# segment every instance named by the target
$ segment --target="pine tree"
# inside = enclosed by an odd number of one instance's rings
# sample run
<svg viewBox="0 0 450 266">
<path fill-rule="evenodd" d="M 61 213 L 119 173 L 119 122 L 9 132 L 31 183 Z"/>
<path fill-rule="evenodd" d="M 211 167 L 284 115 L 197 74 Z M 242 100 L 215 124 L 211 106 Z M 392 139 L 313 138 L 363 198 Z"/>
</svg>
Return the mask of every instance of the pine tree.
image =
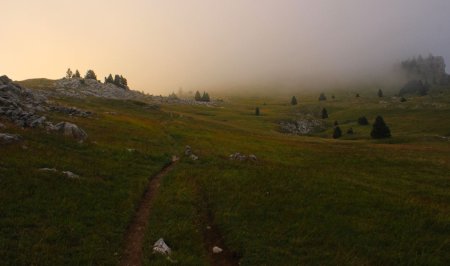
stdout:
<svg viewBox="0 0 450 266">
<path fill-rule="evenodd" d="M 323 107 L 321 114 L 322 119 L 324 119 L 328 118 L 328 113 L 326 109 L 324 108 Z"/>
<path fill-rule="evenodd" d="M 75 78 L 81 78 L 81 77 L 80 73 L 77 69 L 75 73 L 72 77 Z"/>
<path fill-rule="evenodd" d="M 360 97 L 359 93 L 357 93 L 355 97 L 358 98 Z"/>
<path fill-rule="evenodd" d="M 342 136 L 342 132 L 339 126 L 337 126 L 334 128 L 333 137 L 334 138 L 336 139 L 339 138 Z"/>
<path fill-rule="evenodd" d="M 291 105 L 297 105 L 297 100 L 295 96 L 292 96 L 291 103 Z"/>
<path fill-rule="evenodd" d="M 88 70 L 85 76 L 85 79 L 92 79 L 97 80 L 97 77 L 94 71 L 92 70 Z"/>
<path fill-rule="evenodd" d="M 334 126 L 338 126 L 339 124 L 337 120 L 334 121 Z"/>
<path fill-rule="evenodd" d="M 204 92 L 201 98 L 201 101 L 208 102 L 210 101 L 210 98 L 208 93 Z"/>
<path fill-rule="evenodd" d="M 353 128 L 351 127 L 347 130 L 347 134 L 352 135 L 354 134 Z"/>
<path fill-rule="evenodd" d="M 383 93 L 381 89 L 379 89 L 378 93 L 378 97 L 381 97 L 379 98 L 383 97 Z"/>
<path fill-rule="evenodd" d="M 199 92 L 200 91 L 196 91 L 195 95 L 194 99 L 195 97 L 195 101 L 201 101 L 201 96 Z"/>
<path fill-rule="evenodd" d="M 325 101 L 327 99 L 324 93 L 321 93 L 319 97 L 319 101 Z"/>
<path fill-rule="evenodd" d="M 391 137 L 391 135 L 389 127 L 385 124 L 384 120 L 381 116 L 377 116 L 375 121 L 373 125 L 373 128 L 371 132 L 371 137 L 375 139 L 387 138 Z"/>
<path fill-rule="evenodd" d="M 106 78 L 105 79 L 105 83 L 114 83 L 114 78 L 113 80 L 112 74 L 108 74 L 110 75 Z"/>
<path fill-rule="evenodd" d="M 72 79 L 73 73 L 69 67 L 68 70 L 66 72 L 66 78 L 70 79 L 71 77 Z"/>
<path fill-rule="evenodd" d="M 259 107 L 256 107 L 255 111 L 255 115 L 258 116 L 260 115 L 260 111 Z"/>
</svg>

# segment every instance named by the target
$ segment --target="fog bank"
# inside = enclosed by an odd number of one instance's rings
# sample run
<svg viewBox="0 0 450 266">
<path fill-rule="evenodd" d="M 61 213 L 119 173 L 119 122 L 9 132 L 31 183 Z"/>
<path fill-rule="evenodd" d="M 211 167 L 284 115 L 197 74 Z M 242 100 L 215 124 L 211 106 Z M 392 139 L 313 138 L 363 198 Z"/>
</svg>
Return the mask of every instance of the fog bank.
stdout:
<svg viewBox="0 0 450 266">
<path fill-rule="evenodd" d="M 240 0 L 220 1 L 216 0 L 166 1 L 161 0 L 147 1 L 142 0 L 120 1 L 69 1 L 45 0 L 33 2 L 22 0 L 4 2 L 0 29 L 4 37 L 0 43 L 1 58 L 0 73 L 7 74 L 15 79 L 38 77 L 61 78 L 68 66 L 83 73 L 90 68 L 94 69 L 100 79 L 110 73 L 124 74 L 132 88 L 156 94 L 177 91 L 180 86 L 185 90 L 243 87 L 266 87 L 270 84 L 289 87 L 318 87 L 338 83 L 374 80 L 389 80 L 392 73 L 392 64 L 415 55 L 432 53 L 450 60 L 450 0 L 381 0 L 377 1 L 349 0 L 298 0 L 262 1 Z"/>
</svg>

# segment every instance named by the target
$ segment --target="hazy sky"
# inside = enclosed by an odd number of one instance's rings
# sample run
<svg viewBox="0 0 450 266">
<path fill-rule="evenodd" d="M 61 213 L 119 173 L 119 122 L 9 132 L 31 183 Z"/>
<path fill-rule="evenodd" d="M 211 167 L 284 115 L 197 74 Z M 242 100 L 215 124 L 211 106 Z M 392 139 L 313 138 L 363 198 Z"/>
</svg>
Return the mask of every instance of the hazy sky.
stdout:
<svg viewBox="0 0 450 266">
<path fill-rule="evenodd" d="M 2 1 L 0 56 L 0 74 L 6 74 L 16 80 L 38 77 L 58 78 L 63 76 L 67 68 L 79 69 L 83 75 L 90 68 L 94 69 L 100 79 L 110 73 L 119 73 L 127 77 L 132 88 L 153 93 L 176 90 L 181 86 L 186 90 L 245 85 L 261 85 L 272 82 L 294 84 L 299 81 L 319 79 L 349 78 L 373 71 L 403 58 L 418 54 L 429 54 L 442 55 L 450 62 L 450 0 L 444 0 L 215 0 L 70 0 L 42 0 L 38 1 L 22 0 Z"/>
</svg>

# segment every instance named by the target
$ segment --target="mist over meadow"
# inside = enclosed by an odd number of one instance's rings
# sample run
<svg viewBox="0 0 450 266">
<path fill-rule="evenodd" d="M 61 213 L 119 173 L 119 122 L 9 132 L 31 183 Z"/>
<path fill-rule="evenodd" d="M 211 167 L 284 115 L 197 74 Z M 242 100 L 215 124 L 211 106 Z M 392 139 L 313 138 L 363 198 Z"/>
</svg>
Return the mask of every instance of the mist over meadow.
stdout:
<svg viewBox="0 0 450 266">
<path fill-rule="evenodd" d="M 88 69 L 95 69 L 100 79 L 112 72 L 122 73 L 128 78 L 130 87 L 150 93 L 166 93 L 177 90 L 182 86 L 184 90 L 246 88 L 313 88 L 346 84 L 378 82 L 388 83 L 396 80 L 393 64 L 420 54 L 426 56 L 430 53 L 450 59 L 450 35 L 449 18 L 450 2 L 445 0 L 423 1 L 419 0 L 369 1 L 348 0 L 338 1 L 325 0 L 315 1 L 208 1 L 204 0 L 184 1 L 93 1 L 82 0 L 78 2 L 47 0 L 37 3 L 26 1 L 10 1 L 4 4 L 3 22 L 0 27 L 6 37 L 0 44 L 2 59 L 0 71 L 18 80 L 36 77 L 61 78 L 68 66 L 84 73 Z"/>
</svg>

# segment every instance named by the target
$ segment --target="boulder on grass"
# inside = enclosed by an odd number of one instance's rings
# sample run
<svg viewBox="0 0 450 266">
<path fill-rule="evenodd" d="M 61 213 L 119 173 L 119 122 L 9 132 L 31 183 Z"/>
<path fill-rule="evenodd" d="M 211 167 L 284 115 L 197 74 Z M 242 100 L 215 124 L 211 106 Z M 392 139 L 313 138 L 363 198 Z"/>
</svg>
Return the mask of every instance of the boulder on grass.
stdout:
<svg viewBox="0 0 450 266">
<path fill-rule="evenodd" d="M 87 133 L 76 125 L 68 122 L 60 122 L 54 126 L 55 130 L 56 130 L 66 136 L 73 137 L 73 138 L 78 140 L 83 141 L 88 137 Z"/>
<path fill-rule="evenodd" d="M 0 144 L 7 144 L 15 142 L 20 140 L 20 136 L 19 135 L 4 133 L 0 133 Z"/>
</svg>

